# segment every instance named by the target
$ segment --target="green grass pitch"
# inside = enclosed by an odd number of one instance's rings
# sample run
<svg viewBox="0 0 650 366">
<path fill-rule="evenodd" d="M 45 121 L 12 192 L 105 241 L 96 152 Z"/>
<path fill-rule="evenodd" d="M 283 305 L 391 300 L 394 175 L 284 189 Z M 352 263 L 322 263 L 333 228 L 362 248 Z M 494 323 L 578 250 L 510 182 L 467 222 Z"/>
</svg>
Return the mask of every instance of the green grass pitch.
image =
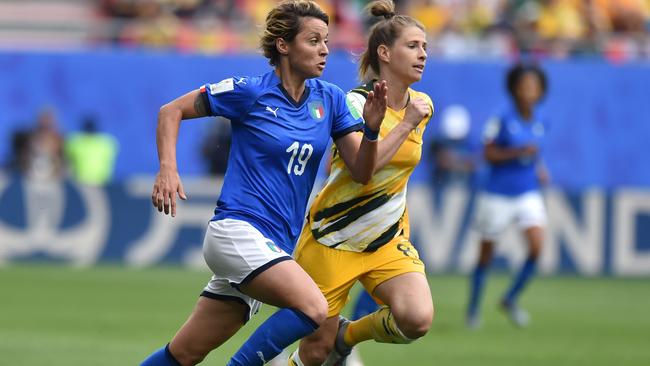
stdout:
<svg viewBox="0 0 650 366">
<path fill-rule="evenodd" d="M 530 366 L 586 365 L 593 366 L 650 365 L 650 282 L 646 279 L 624 279 L 561 277 L 542 277 L 537 279 L 523 296 L 522 303 L 532 314 L 532 323 L 528 329 L 515 329 L 496 308 L 497 298 L 508 284 L 508 276 L 494 275 L 488 285 L 483 308 L 483 327 L 475 332 L 466 330 L 462 319 L 467 290 L 467 279 L 460 276 L 431 276 L 430 281 L 436 312 L 433 326 L 428 335 L 411 345 L 386 345 L 367 342 L 359 347 L 367 366 L 411 365 L 454 366 L 472 365 L 491 366 L 523 365 Z M 207 273 L 176 268 L 130 269 L 106 266 L 87 269 L 23 264 L 0 267 L 0 365 L 23 366 L 88 366 L 137 365 L 150 352 L 167 342 L 189 313 L 198 294 L 209 277 Z M 223 365 L 245 338 L 273 309 L 267 306 L 237 335 L 206 359 L 204 365 Z"/>
</svg>

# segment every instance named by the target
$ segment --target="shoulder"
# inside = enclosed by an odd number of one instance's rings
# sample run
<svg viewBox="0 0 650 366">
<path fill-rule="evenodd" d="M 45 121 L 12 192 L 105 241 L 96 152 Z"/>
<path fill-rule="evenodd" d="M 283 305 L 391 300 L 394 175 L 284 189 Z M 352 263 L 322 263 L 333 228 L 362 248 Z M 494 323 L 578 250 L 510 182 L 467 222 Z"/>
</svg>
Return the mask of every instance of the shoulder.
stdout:
<svg viewBox="0 0 650 366">
<path fill-rule="evenodd" d="M 311 89 L 310 94 L 314 96 L 320 95 L 326 103 L 333 102 L 339 104 L 345 98 L 345 94 L 343 90 L 338 86 L 329 82 L 323 80 L 317 79 L 309 79 L 307 82 L 307 86 Z"/>
<path fill-rule="evenodd" d="M 307 80 L 307 84 L 311 89 L 321 91 L 343 93 L 342 89 L 341 88 L 334 84 L 323 80 L 314 78 L 315 79 L 309 79 Z"/>
<path fill-rule="evenodd" d="M 413 97 L 418 97 L 423 99 L 428 102 L 428 103 L 433 104 L 432 100 L 428 94 L 409 88 L 409 91 Z"/>
<path fill-rule="evenodd" d="M 369 93 L 369 92 L 373 90 L 373 80 L 365 84 L 362 84 L 350 90 L 346 94 L 346 99 L 349 104 L 356 105 L 360 105 L 362 109 Z"/>
<path fill-rule="evenodd" d="M 483 131 L 483 138 L 484 142 L 489 142 L 496 139 L 498 135 L 500 135 L 502 129 L 502 125 L 503 117 L 497 114 L 489 118 L 484 126 Z"/>
<path fill-rule="evenodd" d="M 243 94 L 249 97 L 262 92 L 271 85 L 271 79 L 268 74 L 266 74 L 259 76 L 247 76 L 235 75 L 224 79 L 216 83 L 211 83 L 207 85 L 207 92 L 212 95 L 215 95 L 225 93 L 230 93 Z"/>
</svg>

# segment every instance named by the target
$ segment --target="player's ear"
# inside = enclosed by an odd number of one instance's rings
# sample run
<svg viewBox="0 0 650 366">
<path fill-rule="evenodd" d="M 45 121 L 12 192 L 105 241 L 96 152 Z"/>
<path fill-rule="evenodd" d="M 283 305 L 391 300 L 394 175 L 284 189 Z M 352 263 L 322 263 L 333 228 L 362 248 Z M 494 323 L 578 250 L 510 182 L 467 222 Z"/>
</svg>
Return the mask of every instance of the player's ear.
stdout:
<svg viewBox="0 0 650 366">
<path fill-rule="evenodd" d="M 389 48 L 385 45 L 381 44 L 383 45 L 379 45 L 377 49 L 377 53 L 379 60 L 388 63 L 390 62 L 390 52 Z"/>
<path fill-rule="evenodd" d="M 277 38 L 276 41 L 276 48 L 281 55 L 287 55 L 289 52 L 289 46 L 287 42 L 282 38 Z"/>
</svg>

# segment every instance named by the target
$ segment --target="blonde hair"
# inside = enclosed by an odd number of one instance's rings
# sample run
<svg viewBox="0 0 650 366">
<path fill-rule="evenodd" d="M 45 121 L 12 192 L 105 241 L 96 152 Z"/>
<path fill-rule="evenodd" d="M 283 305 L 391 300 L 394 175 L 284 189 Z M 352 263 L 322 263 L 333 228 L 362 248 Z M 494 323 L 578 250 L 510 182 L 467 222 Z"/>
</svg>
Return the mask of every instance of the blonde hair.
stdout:
<svg viewBox="0 0 650 366">
<path fill-rule="evenodd" d="M 288 42 L 293 41 L 300 30 L 301 24 L 301 18 L 307 17 L 311 17 L 319 19 L 329 25 L 329 17 L 315 2 L 306 0 L 290 0 L 284 1 L 271 10 L 266 17 L 265 26 L 260 41 L 260 46 L 265 57 L 269 59 L 270 65 L 277 66 L 280 59 L 280 54 L 276 46 L 276 39 L 281 38 Z"/>
<path fill-rule="evenodd" d="M 395 6 L 392 0 L 377 0 L 368 4 L 364 10 L 372 16 L 379 17 L 384 17 L 371 27 L 366 50 L 360 55 L 359 66 L 359 76 L 361 80 L 368 80 L 379 75 L 380 71 L 380 65 L 377 50 L 380 45 L 384 45 L 388 47 L 392 46 L 397 38 L 401 35 L 403 28 L 410 26 L 416 26 L 424 31 L 424 27 L 418 20 L 406 15 L 397 15 L 395 12 Z"/>
</svg>

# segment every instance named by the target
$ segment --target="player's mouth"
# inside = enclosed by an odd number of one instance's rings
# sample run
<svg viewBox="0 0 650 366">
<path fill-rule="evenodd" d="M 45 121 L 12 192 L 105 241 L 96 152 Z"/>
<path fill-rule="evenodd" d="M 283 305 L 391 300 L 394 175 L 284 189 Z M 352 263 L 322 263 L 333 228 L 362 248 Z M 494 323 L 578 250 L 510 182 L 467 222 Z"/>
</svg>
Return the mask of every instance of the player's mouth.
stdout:
<svg viewBox="0 0 650 366">
<path fill-rule="evenodd" d="M 416 64 L 418 65 L 414 65 L 413 68 L 419 73 L 423 73 L 425 64 Z"/>
<path fill-rule="evenodd" d="M 324 70 L 326 63 L 326 61 L 323 61 L 317 64 L 318 69 L 322 71 L 323 70 Z"/>
</svg>

